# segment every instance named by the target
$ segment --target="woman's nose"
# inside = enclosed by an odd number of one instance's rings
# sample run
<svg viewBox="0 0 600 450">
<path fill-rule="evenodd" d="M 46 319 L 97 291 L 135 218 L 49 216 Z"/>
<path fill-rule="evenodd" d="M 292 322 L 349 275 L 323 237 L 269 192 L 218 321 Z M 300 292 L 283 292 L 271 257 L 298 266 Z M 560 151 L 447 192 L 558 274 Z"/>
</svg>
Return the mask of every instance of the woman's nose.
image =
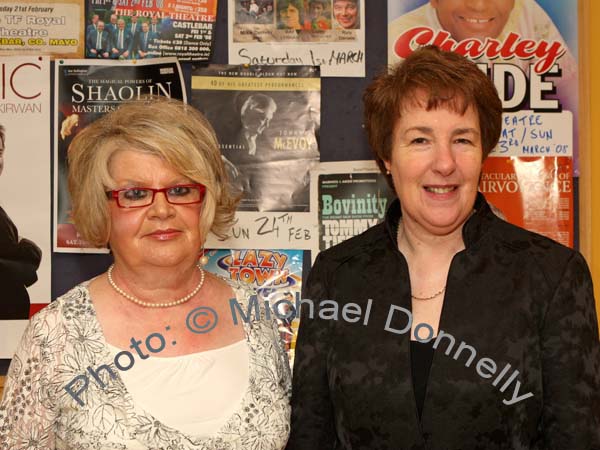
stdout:
<svg viewBox="0 0 600 450">
<path fill-rule="evenodd" d="M 435 153 L 433 165 L 433 169 L 437 172 L 444 176 L 448 176 L 455 170 L 456 166 L 455 156 L 450 144 L 438 144 Z"/>
<path fill-rule="evenodd" d="M 168 218 L 174 214 L 174 205 L 168 202 L 167 197 L 167 193 L 163 191 L 164 192 L 156 192 L 153 203 L 150 206 L 150 215 L 161 218 Z"/>
</svg>

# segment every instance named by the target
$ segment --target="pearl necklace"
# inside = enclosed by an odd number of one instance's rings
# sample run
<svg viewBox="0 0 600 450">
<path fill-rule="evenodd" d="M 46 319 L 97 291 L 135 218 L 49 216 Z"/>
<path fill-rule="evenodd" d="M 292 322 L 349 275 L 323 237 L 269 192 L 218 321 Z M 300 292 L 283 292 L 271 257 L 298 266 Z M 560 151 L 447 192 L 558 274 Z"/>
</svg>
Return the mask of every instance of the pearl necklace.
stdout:
<svg viewBox="0 0 600 450">
<path fill-rule="evenodd" d="M 199 265 L 197 267 L 201 274 L 201 278 L 197 286 L 191 293 L 180 299 L 169 302 L 157 303 L 142 301 L 133 296 L 128 294 L 116 285 L 112 277 L 112 272 L 114 267 L 114 263 L 108 268 L 107 274 L 109 283 L 114 289 L 118 293 L 130 301 L 143 307 L 152 308 L 166 308 L 176 306 L 184 303 L 188 301 L 196 295 L 202 287 L 205 279 L 205 272 Z"/>
</svg>

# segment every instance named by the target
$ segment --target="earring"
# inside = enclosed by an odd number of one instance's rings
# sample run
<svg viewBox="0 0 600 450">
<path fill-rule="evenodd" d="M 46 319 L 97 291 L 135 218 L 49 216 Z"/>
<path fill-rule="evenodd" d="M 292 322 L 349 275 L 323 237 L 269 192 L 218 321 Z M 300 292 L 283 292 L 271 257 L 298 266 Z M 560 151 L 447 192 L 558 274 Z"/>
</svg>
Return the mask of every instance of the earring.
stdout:
<svg viewBox="0 0 600 450">
<path fill-rule="evenodd" d="M 208 255 L 207 257 L 205 253 L 204 246 L 199 253 L 202 255 L 199 259 L 199 264 L 202 266 L 204 266 L 208 264 L 209 260 Z"/>
<path fill-rule="evenodd" d="M 391 174 L 390 170 L 386 170 L 386 175 L 390 175 Z"/>
</svg>

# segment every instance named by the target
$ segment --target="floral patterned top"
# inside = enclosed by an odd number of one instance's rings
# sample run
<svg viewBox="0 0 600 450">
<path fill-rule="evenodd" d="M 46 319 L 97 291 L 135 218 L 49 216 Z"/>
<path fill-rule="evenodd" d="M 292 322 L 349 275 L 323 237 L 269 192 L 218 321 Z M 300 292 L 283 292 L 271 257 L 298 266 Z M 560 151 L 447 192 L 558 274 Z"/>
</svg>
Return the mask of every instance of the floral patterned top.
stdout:
<svg viewBox="0 0 600 450">
<path fill-rule="evenodd" d="M 103 334 L 88 289 L 88 282 L 84 282 L 50 304 L 31 319 L 13 359 L 7 376 L 4 396 L 0 405 L 0 450 L 40 450 L 44 449 L 103 450 L 113 449 L 126 450 L 279 450 L 285 447 L 289 433 L 291 374 L 274 321 L 260 320 L 264 316 L 251 318 L 244 326 L 250 361 L 248 389 L 238 408 L 216 434 L 208 438 L 189 435 L 165 425 L 134 403 L 121 378 Z M 71 386 L 76 393 L 84 382 L 84 374 L 88 379 L 88 388 L 80 394 L 83 407 L 64 388 L 79 375 L 79 381 Z M 238 289 L 235 294 L 241 307 L 246 310 L 250 292 Z M 94 368 L 100 380 L 94 380 L 87 368 Z M 105 364 L 117 375 L 112 380 L 108 368 L 101 369 Z"/>
</svg>

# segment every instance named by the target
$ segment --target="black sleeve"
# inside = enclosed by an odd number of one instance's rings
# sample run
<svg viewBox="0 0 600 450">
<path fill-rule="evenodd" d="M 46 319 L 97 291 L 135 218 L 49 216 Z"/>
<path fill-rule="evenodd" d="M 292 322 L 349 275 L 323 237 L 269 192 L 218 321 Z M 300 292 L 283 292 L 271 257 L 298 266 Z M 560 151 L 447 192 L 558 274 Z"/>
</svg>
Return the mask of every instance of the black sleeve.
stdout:
<svg viewBox="0 0 600 450">
<path fill-rule="evenodd" d="M 5 258 L 14 258 L 18 251 L 18 231 L 16 227 L 4 210 L 0 206 L 0 257 Z"/>
<path fill-rule="evenodd" d="M 42 253 L 41 249 L 33 242 L 23 237 L 19 242 L 19 250 L 18 259 L 22 264 L 25 269 L 22 272 L 19 277 L 25 286 L 30 286 L 36 282 L 38 278 L 36 273 L 41 261 Z"/>
<path fill-rule="evenodd" d="M 301 320 L 295 353 L 292 383 L 292 406 L 291 433 L 286 450 L 327 450 L 335 448 L 336 437 L 334 421 L 334 410 L 330 399 L 327 364 L 328 344 L 328 325 L 331 321 L 322 320 L 318 318 L 318 302 L 328 297 L 326 266 L 319 255 L 308 277 L 303 294 L 303 299 L 311 299 L 314 305 L 311 318 L 311 309 L 309 304 L 303 303 L 301 310 Z"/>
<path fill-rule="evenodd" d="M 2 208 L 0 208 L 0 270 L 5 277 L 9 277 L 14 281 L 25 286 L 29 286 L 34 283 L 37 279 L 36 271 L 41 261 L 42 252 L 36 244 L 29 240 L 24 238 L 19 241 L 18 231 L 16 227 Z"/>
<path fill-rule="evenodd" d="M 542 329 L 543 408 L 543 426 L 545 448 L 577 450 L 600 450 L 600 346 L 597 321 L 591 276 L 587 264 L 580 254 L 576 253 L 569 261 L 546 311 Z"/>
<path fill-rule="evenodd" d="M 18 260 L 24 261 L 33 266 L 37 269 L 39 266 L 41 261 L 42 253 L 41 249 L 32 241 L 22 237 L 18 244 L 19 249 L 18 252 Z"/>
</svg>

